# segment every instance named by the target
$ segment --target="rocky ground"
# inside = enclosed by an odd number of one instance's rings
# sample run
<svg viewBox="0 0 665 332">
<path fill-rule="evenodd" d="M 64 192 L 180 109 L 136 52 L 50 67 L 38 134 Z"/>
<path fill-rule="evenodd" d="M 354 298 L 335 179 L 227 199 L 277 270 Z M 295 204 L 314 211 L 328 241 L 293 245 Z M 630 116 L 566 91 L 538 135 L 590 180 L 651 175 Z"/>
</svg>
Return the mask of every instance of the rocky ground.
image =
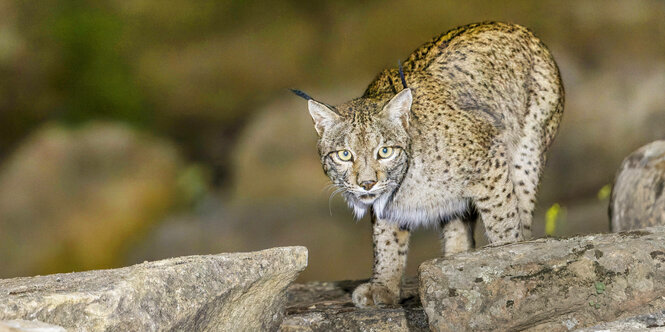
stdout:
<svg viewBox="0 0 665 332">
<path fill-rule="evenodd" d="M 582 328 L 586 331 L 612 330 L 617 331 L 664 326 L 662 312 L 665 308 L 665 287 L 658 281 L 665 279 L 665 227 L 623 233 L 582 236 L 565 239 L 540 239 L 517 244 L 495 247 L 487 247 L 447 259 L 432 260 L 420 266 L 420 281 L 413 278 L 406 280 L 402 302 L 399 306 L 373 309 L 359 309 L 352 306 L 350 294 L 358 282 L 315 282 L 289 286 L 286 318 L 280 327 L 281 331 L 320 331 L 343 330 L 378 331 L 463 331 L 467 330 L 492 331 L 566 331 Z"/>
<path fill-rule="evenodd" d="M 354 306 L 351 299 L 351 294 L 354 288 L 367 280 L 355 281 L 323 282 L 314 282 L 291 285 L 287 292 L 288 300 L 286 310 L 286 318 L 280 326 L 280 331 L 286 332 L 295 331 L 429 331 L 427 318 L 422 307 L 418 293 L 418 278 L 407 278 L 403 286 L 403 300 L 399 306 L 373 309 L 359 309 Z"/>
<path fill-rule="evenodd" d="M 364 309 L 356 308 L 351 301 L 351 292 L 361 281 L 317 282 L 291 284 L 307 264 L 307 250 L 302 247 L 287 247 L 247 253 L 181 257 L 117 269 L 0 280 L 0 322 L 0 331 L 29 331 L 32 325 L 46 323 L 47 331 L 61 331 L 60 327 L 73 331 L 181 330 L 198 331 L 406 331 L 630 331 L 665 328 L 665 240 L 665 226 L 620 233 L 588 235 L 561 239 L 545 238 L 501 246 L 487 246 L 471 252 L 429 261 L 420 266 L 419 277 L 405 279 L 401 303 L 395 306 Z"/>
</svg>

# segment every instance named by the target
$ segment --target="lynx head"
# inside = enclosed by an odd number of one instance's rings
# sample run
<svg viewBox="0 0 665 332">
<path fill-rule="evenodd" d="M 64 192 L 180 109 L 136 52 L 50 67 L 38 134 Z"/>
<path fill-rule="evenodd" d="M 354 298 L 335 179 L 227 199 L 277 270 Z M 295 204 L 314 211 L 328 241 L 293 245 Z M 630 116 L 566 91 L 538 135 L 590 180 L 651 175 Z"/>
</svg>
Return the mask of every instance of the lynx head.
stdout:
<svg viewBox="0 0 665 332">
<path fill-rule="evenodd" d="M 308 98 L 308 108 L 319 136 L 318 149 L 324 171 L 341 192 L 348 204 L 352 207 L 357 218 L 361 218 L 372 204 L 378 210 L 383 210 L 391 195 L 401 182 L 408 167 L 409 136 L 408 131 L 412 95 L 410 89 L 406 88 L 386 102 L 363 98 L 359 98 L 337 107 L 332 107 Z"/>
</svg>

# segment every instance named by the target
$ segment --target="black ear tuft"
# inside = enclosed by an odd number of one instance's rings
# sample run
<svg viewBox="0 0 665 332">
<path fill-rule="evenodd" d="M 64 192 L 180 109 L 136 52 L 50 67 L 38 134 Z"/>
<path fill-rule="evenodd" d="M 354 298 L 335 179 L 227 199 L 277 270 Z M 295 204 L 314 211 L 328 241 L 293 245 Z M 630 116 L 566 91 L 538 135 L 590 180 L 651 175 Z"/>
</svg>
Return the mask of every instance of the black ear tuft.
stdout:
<svg viewBox="0 0 665 332">
<path fill-rule="evenodd" d="M 398 60 L 399 72 L 399 76 L 400 74 L 401 81 L 403 85 L 403 89 L 404 89 L 408 88 L 406 82 L 402 66 L 401 61 Z"/>
<path fill-rule="evenodd" d="M 311 97 L 302 91 L 295 89 L 290 89 L 293 93 L 302 98 L 308 101 L 313 99 Z"/>
</svg>

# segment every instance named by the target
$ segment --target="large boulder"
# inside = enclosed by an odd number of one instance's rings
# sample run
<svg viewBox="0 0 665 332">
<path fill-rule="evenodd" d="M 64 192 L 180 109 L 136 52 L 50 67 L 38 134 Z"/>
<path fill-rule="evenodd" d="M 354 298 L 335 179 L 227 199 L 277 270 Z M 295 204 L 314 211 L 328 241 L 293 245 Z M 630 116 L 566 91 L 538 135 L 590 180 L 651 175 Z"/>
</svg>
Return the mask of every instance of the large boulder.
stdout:
<svg viewBox="0 0 665 332">
<path fill-rule="evenodd" d="M 508 331 L 520 330 L 539 331 L 563 331 L 591 326 L 604 322 L 665 309 L 665 247 L 665 227 L 655 227 L 632 232 L 581 236 L 565 239 L 539 239 L 526 242 L 485 248 L 451 257 L 429 261 L 420 266 L 420 297 L 431 329 L 437 331 L 458 331 L 481 330 Z"/>
<path fill-rule="evenodd" d="M 0 167 L 0 263 L 0 278 L 115 267 L 124 265 L 124 254 L 140 239 L 142 234 L 171 211 L 178 202 L 180 191 L 177 180 L 182 168 L 182 162 L 176 147 L 169 142 L 120 124 L 105 122 L 95 122 L 73 128 L 52 124 L 38 129 L 19 146 Z"/>
<path fill-rule="evenodd" d="M 117 269 L 0 280 L 0 320 L 35 320 L 58 325 L 73 331 L 252 331 L 275 330 L 282 321 L 284 306 L 286 302 L 285 289 L 307 265 L 307 250 L 303 247 L 283 247 L 256 252 L 182 257 L 153 262 Z"/>
<path fill-rule="evenodd" d="M 610 226 L 613 231 L 623 231 L 665 224 L 665 140 L 659 140 L 648 144 L 638 149 L 623 160 L 616 177 L 612 192 L 609 209 L 610 219 Z"/>
</svg>

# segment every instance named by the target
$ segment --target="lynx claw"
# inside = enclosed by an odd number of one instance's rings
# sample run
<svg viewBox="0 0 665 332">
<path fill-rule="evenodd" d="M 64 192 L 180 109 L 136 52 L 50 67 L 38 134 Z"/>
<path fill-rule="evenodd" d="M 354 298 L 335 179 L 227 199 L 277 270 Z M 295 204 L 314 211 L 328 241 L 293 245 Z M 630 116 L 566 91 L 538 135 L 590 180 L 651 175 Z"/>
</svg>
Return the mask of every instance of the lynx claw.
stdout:
<svg viewBox="0 0 665 332">
<path fill-rule="evenodd" d="M 377 283 L 368 283 L 370 282 L 359 285 L 352 294 L 352 302 L 358 307 L 363 308 L 375 306 L 379 306 L 394 305 L 398 303 L 399 299 L 399 295 L 395 292 L 391 290 L 385 285 Z"/>
</svg>

